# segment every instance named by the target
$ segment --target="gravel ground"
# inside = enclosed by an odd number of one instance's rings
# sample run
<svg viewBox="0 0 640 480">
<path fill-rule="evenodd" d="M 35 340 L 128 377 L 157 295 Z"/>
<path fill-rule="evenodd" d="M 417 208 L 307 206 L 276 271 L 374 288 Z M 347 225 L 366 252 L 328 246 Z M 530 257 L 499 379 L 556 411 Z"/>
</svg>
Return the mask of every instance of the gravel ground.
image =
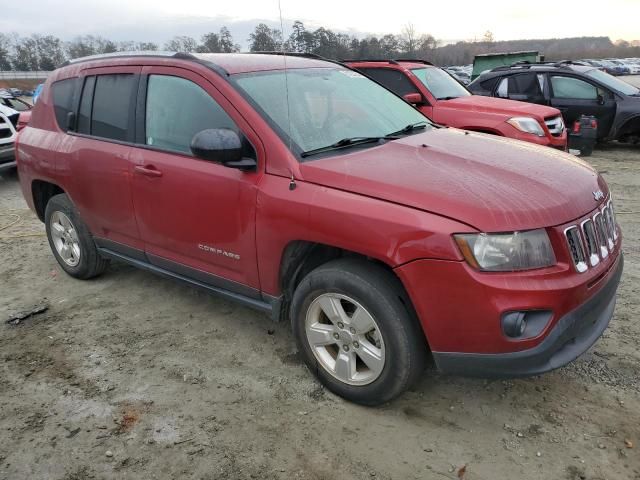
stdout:
<svg viewBox="0 0 640 480">
<path fill-rule="evenodd" d="M 626 266 L 614 321 L 595 347 L 572 365 L 540 377 L 509 381 L 488 381 L 442 376 L 427 370 L 418 386 L 391 404 L 375 409 L 352 405 L 322 389 L 299 360 L 288 328 L 248 309 L 124 265 L 113 265 L 103 277 L 85 283 L 66 276 L 52 257 L 40 223 L 24 204 L 15 174 L 0 176 L 0 417 L 0 479 L 337 479 L 589 479 L 640 479 L 640 326 L 637 313 L 640 299 L 640 147 L 611 144 L 587 159 L 603 173 L 612 189 L 625 237 Z M 50 308 L 14 326 L 4 322 L 11 314 L 43 302 Z"/>
</svg>

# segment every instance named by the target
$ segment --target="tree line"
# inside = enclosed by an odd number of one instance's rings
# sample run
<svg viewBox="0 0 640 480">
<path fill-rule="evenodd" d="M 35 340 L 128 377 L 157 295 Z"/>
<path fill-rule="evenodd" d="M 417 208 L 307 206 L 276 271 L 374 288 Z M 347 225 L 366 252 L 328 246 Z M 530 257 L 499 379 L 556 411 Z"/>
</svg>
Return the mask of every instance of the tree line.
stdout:
<svg viewBox="0 0 640 480">
<path fill-rule="evenodd" d="M 625 42 L 612 43 L 608 37 L 588 37 L 539 40 L 495 41 L 494 35 L 488 30 L 479 41 L 473 40 L 443 45 L 430 34 L 419 33 L 411 23 L 404 27 L 400 34 L 368 35 L 362 38 L 321 27 L 311 30 L 306 28 L 302 22 L 294 21 L 289 37 L 284 38 L 280 30 L 263 23 L 257 24 L 247 40 L 250 52 L 286 50 L 290 52 L 314 54 L 333 59 L 394 58 L 409 57 L 427 60 L 439 65 L 458 65 L 471 63 L 475 55 L 480 54 L 527 50 L 537 50 L 549 60 L 615 57 L 640 57 L 640 47 L 634 47 Z M 100 36 L 86 35 L 66 41 L 52 35 L 33 35 L 25 37 L 0 33 L 0 70 L 32 71 L 37 70 L 52 70 L 67 60 L 90 55 L 135 50 L 159 50 L 207 53 L 227 53 L 238 52 L 242 49 L 234 40 L 229 29 L 223 26 L 218 32 L 207 33 L 198 40 L 190 36 L 175 36 L 162 45 L 152 42 L 114 41 Z"/>
</svg>

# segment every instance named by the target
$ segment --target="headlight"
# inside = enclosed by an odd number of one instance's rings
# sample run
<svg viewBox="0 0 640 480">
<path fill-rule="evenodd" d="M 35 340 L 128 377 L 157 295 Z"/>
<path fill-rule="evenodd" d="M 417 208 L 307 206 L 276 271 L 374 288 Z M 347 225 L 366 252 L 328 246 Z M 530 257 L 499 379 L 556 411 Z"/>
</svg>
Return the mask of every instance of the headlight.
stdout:
<svg viewBox="0 0 640 480">
<path fill-rule="evenodd" d="M 471 266 L 484 271 L 510 271 L 523 270 L 547 267 L 556 264 L 556 259 L 548 236 L 544 228 L 522 232 L 488 234 L 484 233 L 474 234 L 460 234 L 454 235 L 455 240 L 459 247 L 465 259 Z"/>
<path fill-rule="evenodd" d="M 533 118 L 527 117 L 513 117 L 506 121 L 511 125 L 522 132 L 529 133 L 539 136 L 543 137 L 545 134 L 543 129 L 537 120 Z"/>
</svg>

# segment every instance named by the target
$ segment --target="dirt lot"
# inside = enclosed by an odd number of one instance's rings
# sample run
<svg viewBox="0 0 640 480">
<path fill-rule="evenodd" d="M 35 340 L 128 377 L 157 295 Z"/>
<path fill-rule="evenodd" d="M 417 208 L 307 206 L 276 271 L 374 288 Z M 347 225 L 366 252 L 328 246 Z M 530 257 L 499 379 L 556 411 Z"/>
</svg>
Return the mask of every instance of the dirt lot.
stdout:
<svg viewBox="0 0 640 480">
<path fill-rule="evenodd" d="M 441 479 L 640 479 L 640 209 L 640 146 L 609 145 L 588 159 L 606 178 L 612 188 L 625 238 L 626 266 L 614 321 L 597 345 L 573 365 L 541 377 L 514 381 L 488 381 L 440 376 L 428 370 L 417 387 L 389 405 L 372 409 L 350 404 L 322 389 L 300 362 L 286 324 L 274 324 L 261 314 L 124 265 L 113 265 L 103 277 L 85 283 L 66 276 L 52 257 L 41 225 L 25 205 L 14 173 L 0 177 L 0 229 L 0 256 L 0 479 L 149 479 L 153 478 L 226 479 Z M 50 309 L 16 326 L 5 323 L 10 314 L 46 300 Z"/>
</svg>

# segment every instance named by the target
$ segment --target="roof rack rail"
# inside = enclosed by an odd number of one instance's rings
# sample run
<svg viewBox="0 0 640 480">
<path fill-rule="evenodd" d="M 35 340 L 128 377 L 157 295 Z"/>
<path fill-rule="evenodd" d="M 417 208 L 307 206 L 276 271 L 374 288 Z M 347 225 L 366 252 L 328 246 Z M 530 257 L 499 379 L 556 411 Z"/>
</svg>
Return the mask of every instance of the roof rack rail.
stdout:
<svg viewBox="0 0 640 480">
<path fill-rule="evenodd" d="M 332 61 L 332 60 L 326 58 L 316 54 L 312 53 L 299 52 L 279 51 L 257 51 L 253 52 L 241 52 L 247 54 L 254 54 L 277 55 L 281 55 L 299 57 L 315 59 L 321 60 Z"/>
<path fill-rule="evenodd" d="M 161 57 L 185 59 L 195 59 L 195 57 L 189 53 L 181 52 L 157 51 L 124 51 L 122 52 L 118 52 L 99 54 L 76 58 L 74 59 L 68 60 L 61 65 L 61 67 L 75 64 L 89 61 L 112 58 L 141 57 Z"/>
<path fill-rule="evenodd" d="M 387 63 L 397 65 L 398 61 L 391 59 L 376 59 L 366 58 L 364 59 L 340 59 L 340 62 L 376 62 Z"/>
<path fill-rule="evenodd" d="M 569 65 L 586 66 L 590 66 L 587 62 L 570 60 L 564 60 L 553 63 L 553 66 L 559 66 L 557 67 Z"/>
<path fill-rule="evenodd" d="M 588 66 L 586 63 L 577 61 L 566 60 L 555 62 L 548 61 L 538 62 L 524 61 L 516 62 L 509 65 L 499 66 L 494 68 L 490 70 L 491 72 L 498 71 L 502 71 L 509 70 L 514 68 L 529 69 L 532 67 L 541 66 L 557 67 L 558 68 L 568 67 L 571 65 L 584 66 Z"/>
<path fill-rule="evenodd" d="M 365 58 L 363 59 L 341 59 L 340 62 L 381 62 L 397 65 L 401 62 L 406 62 L 419 63 L 433 66 L 433 63 L 421 59 L 407 58 L 387 59 Z"/>
<path fill-rule="evenodd" d="M 431 62 L 422 59 L 408 58 L 398 58 L 394 60 L 397 62 L 404 62 L 421 63 L 427 65 L 433 66 L 434 64 Z"/>
</svg>

